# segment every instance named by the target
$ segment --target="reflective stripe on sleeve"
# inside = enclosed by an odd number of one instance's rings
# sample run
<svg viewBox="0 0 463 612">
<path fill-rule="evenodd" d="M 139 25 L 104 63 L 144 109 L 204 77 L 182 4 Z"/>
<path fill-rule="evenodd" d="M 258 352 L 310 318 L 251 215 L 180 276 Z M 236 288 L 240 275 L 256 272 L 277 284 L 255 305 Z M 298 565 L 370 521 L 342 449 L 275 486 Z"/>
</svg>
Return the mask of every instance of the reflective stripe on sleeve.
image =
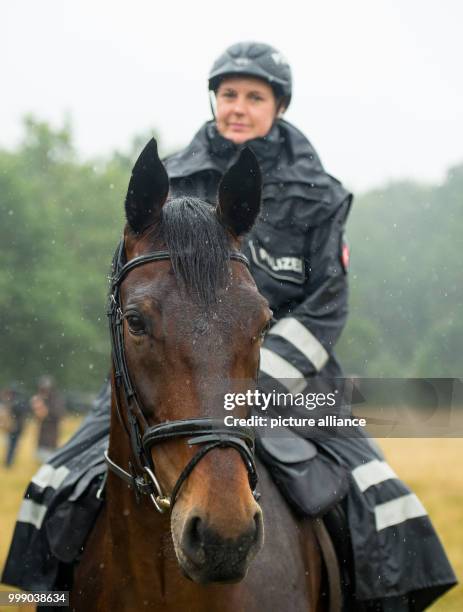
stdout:
<svg viewBox="0 0 463 612">
<path fill-rule="evenodd" d="M 31 482 L 43 489 L 47 487 L 51 487 L 57 489 L 61 484 L 69 473 L 69 469 L 64 466 L 61 466 L 56 469 L 49 464 L 44 464 L 34 476 L 32 477 Z"/>
<path fill-rule="evenodd" d="M 292 393 L 297 393 L 302 391 L 306 385 L 303 374 L 286 360 L 274 352 L 268 349 L 263 347 L 260 352 L 260 370 L 269 376 L 276 379 Z"/>
<path fill-rule="evenodd" d="M 400 497 L 393 500 L 376 506 L 374 511 L 375 515 L 376 529 L 379 531 L 385 528 L 402 523 L 409 519 L 416 518 L 427 515 L 426 510 L 421 502 L 415 494 L 409 494 Z"/>
<path fill-rule="evenodd" d="M 40 529 L 44 518 L 47 511 L 47 507 L 45 505 L 39 504 L 29 499 L 24 499 L 21 505 L 18 515 L 17 520 L 18 522 L 29 523 L 33 525 L 38 529 Z"/>
<path fill-rule="evenodd" d="M 295 318 L 291 317 L 286 317 L 277 322 L 267 333 L 280 336 L 293 345 L 313 364 L 317 371 L 321 370 L 329 359 L 329 354 L 323 346 L 311 332 Z"/>
<path fill-rule="evenodd" d="M 352 470 L 352 475 L 357 485 L 362 492 L 366 491 L 371 486 L 376 485 L 389 479 L 397 478 L 397 475 L 387 462 L 375 459 Z"/>
</svg>

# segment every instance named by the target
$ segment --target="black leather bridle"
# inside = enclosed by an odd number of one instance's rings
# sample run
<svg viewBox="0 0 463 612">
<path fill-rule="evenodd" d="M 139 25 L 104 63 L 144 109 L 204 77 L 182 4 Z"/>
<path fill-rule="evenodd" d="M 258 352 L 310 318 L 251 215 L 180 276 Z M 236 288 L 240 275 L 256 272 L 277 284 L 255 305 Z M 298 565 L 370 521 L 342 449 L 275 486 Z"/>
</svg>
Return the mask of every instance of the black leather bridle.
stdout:
<svg viewBox="0 0 463 612">
<path fill-rule="evenodd" d="M 105 456 L 109 469 L 132 486 L 138 499 L 140 495 L 149 495 L 156 509 L 162 513 L 173 508 L 182 485 L 202 458 L 215 448 L 231 447 L 239 452 L 247 468 L 250 487 L 256 499 L 257 473 L 254 458 L 254 432 L 250 427 L 226 426 L 223 420 L 206 417 L 165 422 L 151 427 L 146 420 L 128 371 L 124 343 L 123 321 L 124 317 L 120 291 L 121 283 L 130 271 L 139 266 L 152 262 L 170 260 L 169 251 L 155 251 L 135 258 L 127 262 L 125 256 L 124 241 L 121 240 L 113 259 L 107 314 L 109 322 L 115 383 L 115 403 L 118 416 L 129 438 L 135 463 L 129 462 L 129 471 L 124 470 L 112 460 L 106 451 Z M 169 497 L 164 494 L 157 478 L 155 466 L 152 459 L 151 448 L 158 443 L 178 437 L 186 438 L 189 445 L 202 445 L 182 471 Z M 230 251 L 229 258 L 242 263 L 249 268 L 249 262 L 243 254 L 236 251 Z M 122 394 L 127 412 L 127 422 L 122 418 L 120 398 Z"/>
</svg>

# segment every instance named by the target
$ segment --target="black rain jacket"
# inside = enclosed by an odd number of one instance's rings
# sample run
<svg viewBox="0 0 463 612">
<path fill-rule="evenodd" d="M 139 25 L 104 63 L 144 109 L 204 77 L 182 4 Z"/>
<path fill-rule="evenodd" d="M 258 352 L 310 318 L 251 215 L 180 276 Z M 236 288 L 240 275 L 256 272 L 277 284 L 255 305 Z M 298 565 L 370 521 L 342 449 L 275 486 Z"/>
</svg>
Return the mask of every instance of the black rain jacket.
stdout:
<svg viewBox="0 0 463 612">
<path fill-rule="evenodd" d="M 239 146 L 221 136 L 212 121 L 205 123 L 185 149 L 165 160 L 171 184 L 171 197 L 192 194 L 215 205 L 220 178 L 236 160 L 243 146 L 249 146 L 257 156 L 263 175 L 263 197 L 261 213 L 255 225 L 243 242 L 243 251 L 251 262 L 251 272 L 259 290 L 267 299 L 277 321 L 265 339 L 261 354 L 261 386 L 276 388 L 283 384 L 291 393 L 303 389 L 305 378 L 317 375 L 332 378 L 343 375 L 333 351 L 346 321 L 348 292 L 347 267 L 344 239 L 344 228 L 353 197 L 335 178 L 326 173 L 315 150 L 302 133 L 286 121 L 278 120 L 267 137 L 257 138 Z"/>
</svg>

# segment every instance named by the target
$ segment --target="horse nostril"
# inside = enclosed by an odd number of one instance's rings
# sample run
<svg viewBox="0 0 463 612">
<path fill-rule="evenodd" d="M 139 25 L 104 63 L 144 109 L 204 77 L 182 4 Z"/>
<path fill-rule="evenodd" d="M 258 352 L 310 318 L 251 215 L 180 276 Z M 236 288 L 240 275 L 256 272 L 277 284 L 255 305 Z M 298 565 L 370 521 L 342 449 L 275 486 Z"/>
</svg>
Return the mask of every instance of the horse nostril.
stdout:
<svg viewBox="0 0 463 612">
<path fill-rule="evenodd" d="M 205 561 L 204 538 L 204 530 L 202 520 L 198 517 L 193 517 L 188 520 L 184 530 L 183 541 L 183 547 L 185 552 L 191 560 L 196 564 L 203 564 Z"/>
</svg>

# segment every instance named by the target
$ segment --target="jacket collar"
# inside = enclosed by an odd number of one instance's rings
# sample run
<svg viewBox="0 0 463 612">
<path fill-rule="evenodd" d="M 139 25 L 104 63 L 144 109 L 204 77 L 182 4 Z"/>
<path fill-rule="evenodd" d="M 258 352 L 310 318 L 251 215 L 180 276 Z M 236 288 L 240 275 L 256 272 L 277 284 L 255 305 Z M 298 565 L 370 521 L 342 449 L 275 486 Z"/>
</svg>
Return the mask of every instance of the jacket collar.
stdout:
<svg viewBox="0 0 463 612">
<path fill-rule="evenodd" d="M 166 159 L 165 162 L 170 178 L 174 178 L 188 176 L 200 171 L 214 170 L 222 174 L 231 166 L 245 146 L 250 146 L 257 157 L 262 170 L 266 174 L 276 165 L 285 147 L 286 140 L 278 121 L 267 136 L 251 140 L 241 145 L 237 145 L 220 135 L 213 121 L 209 121 L 202 126 L 188 146 L 182 151 Z"/>
<path fill-rule="evenodd" d="M 209 151 L 211 155 L 227 162 L 227 166 L 234 160 L 243 148 L 248 147 L 253 151 L 263 169 L 268 169 L 276 163 L 281 153 L 282 146 L 284 145 L 284 139 L 281 134 L 278 124 L 274 124 L 271 130 L 265 137 L 261 137 L 250 140 L 242 144 L 237 145 L 228 139 L 224 138 L 218 131 L 214 122 L 210 122 L 206 124 L 206 135 L 208 142 Z"/>
</svg>

